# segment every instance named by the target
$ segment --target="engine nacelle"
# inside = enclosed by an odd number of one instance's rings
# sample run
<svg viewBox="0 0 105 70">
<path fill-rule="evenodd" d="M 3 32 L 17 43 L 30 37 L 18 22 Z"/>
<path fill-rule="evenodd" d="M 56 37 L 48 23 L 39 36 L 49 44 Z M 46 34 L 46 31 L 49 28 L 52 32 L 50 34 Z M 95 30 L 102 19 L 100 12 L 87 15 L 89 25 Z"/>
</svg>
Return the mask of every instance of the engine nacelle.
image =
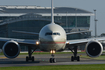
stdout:
<svg viewBox="0 0 105 70">
<path fill-rule="evenodd" d="M 97 57 L 101 55 L 103 51 L 103 47 L 101 43 L 97 41 L 93 40 L 95 41 L 91 41 L 87 43 L 85 48 L 86 54 L 90 57 Z"/>
<path fill-rule="evenodd" d="M 2 50 L 3 50 L 4 55 L 8 58 L 14 58 L 18 56 L 20 52 L 20 47 L 18 43 L 14 41 L 7 41 L 3 46 Z"/>
</svg>

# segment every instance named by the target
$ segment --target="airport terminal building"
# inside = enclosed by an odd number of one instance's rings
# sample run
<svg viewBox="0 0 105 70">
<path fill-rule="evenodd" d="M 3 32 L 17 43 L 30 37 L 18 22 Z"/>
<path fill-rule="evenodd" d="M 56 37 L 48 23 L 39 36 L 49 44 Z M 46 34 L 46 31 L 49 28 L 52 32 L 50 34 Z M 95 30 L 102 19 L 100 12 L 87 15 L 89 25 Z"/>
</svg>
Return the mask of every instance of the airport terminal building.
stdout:
<svg viewBox="0 0 105 70">
<path fill-rule="evenodd" d="M 0 37 L 14 38 L 27 39 L 38 39 L 38 36 L 25 34 L 17 33 L 12 32 L 12 30 L 20 31 L 35 32 L 39 33 L 39 32 L 44 25 L 45 27 L 45 25 L 50 23 L 51 21 L 51 7 L 47 7 L 33 6 L 0 6 Z M 61 25 L 65 30 L 67 32 L 80 31 L 89 30 L 90 26 L 90 20 L 91 16 L 95 15 L 93 13 L 82 9 L 69 7 L 54 7 L 54 15 L 55 23 Z M 78 39 L 87 38 L 91 36 L 91 33 L 89 32 L 87 33 L 77 34 L 69 35 L 68 34 L 67 39 Z"/>
</svg>

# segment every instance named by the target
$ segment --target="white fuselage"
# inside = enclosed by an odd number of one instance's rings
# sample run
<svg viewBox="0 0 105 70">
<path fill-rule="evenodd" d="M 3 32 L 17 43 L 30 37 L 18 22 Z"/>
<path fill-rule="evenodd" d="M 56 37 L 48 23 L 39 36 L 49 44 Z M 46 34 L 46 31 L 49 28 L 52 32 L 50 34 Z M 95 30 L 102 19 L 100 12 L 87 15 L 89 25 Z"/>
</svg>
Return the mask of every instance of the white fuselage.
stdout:
<svg viewBox="0 0 105 70">
<path fill-rule="evenodd" d="M 62 50 L 65 48 L 66 42 L 66 33 L 64 29 L 60 26 L 54 23 L 50 23 L 52 24 L 49 24 L 43 27 L 40 32 L 39 35 L 40 45 L 40 49 L 44 51 L 48 51 L 53 50 L 57 51 Z"/>
</svg>

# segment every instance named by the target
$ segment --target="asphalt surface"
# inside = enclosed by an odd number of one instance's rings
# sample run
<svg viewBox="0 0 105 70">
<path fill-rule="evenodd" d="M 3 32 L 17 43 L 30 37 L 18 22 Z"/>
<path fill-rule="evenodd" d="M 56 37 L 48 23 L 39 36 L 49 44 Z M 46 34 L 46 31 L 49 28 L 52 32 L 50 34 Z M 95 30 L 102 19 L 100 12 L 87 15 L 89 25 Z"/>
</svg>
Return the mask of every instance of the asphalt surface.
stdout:
<svg viewBox="0 0 105 70">
<path fill-rule="evenodd" d="M 76 61 L 72 62 L 70 58 L 72 55 L 70 54 L 56 54 L 55 57 L 57 62 L 55 63 L 49 63 L 49 58 L 51 58 L 51 55 L 49 54 L 44 54 L 42 55 L 34 55 L 35 59 L 35 61 L 33 62 L 29 61 L 29 62 L 24 61 L 26 60 L 26 55 L 19 55 L 17 58 L 13 59 L 9 59 L 2 55 L 0 55 L 0 67 L 6 67 L 21 66 L 39 66 L 54 65 L 73 65 L 88 64 L 105 64 L 105 60 L 97 60 L 85 58 L 80 58 L 81 61 L 77 62 L 79 61 Z M 86 55 L 84 54 L 78 54 L 79 56 L 82 55 Z"/>
</svg>

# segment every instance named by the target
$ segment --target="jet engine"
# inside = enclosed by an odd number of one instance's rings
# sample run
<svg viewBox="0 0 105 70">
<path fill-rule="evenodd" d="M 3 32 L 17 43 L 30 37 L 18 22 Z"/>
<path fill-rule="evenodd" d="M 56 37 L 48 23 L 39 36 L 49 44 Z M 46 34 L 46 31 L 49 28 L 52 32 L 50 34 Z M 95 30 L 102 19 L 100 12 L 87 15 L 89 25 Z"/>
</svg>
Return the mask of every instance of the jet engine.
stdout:
<svg viewBox="0 0 105 70">
<path fill-rule="evenodd" d="M 4 55 L 8 58 L 14 58 L 18 56 L 20 52 L 20 47 L 18 43 L 14 41 L 7 41 L 3 46 L 2 50 L 3 50 Z"/>
<path fill-rule="evenodd" d="M 86 54 L 90 57 L 97 57 L 101 55 L 103 51 L 103 47 L 101 43 L 98 41 L 91 41 L 87 43 L 85 48 Z"/>
</svg>

